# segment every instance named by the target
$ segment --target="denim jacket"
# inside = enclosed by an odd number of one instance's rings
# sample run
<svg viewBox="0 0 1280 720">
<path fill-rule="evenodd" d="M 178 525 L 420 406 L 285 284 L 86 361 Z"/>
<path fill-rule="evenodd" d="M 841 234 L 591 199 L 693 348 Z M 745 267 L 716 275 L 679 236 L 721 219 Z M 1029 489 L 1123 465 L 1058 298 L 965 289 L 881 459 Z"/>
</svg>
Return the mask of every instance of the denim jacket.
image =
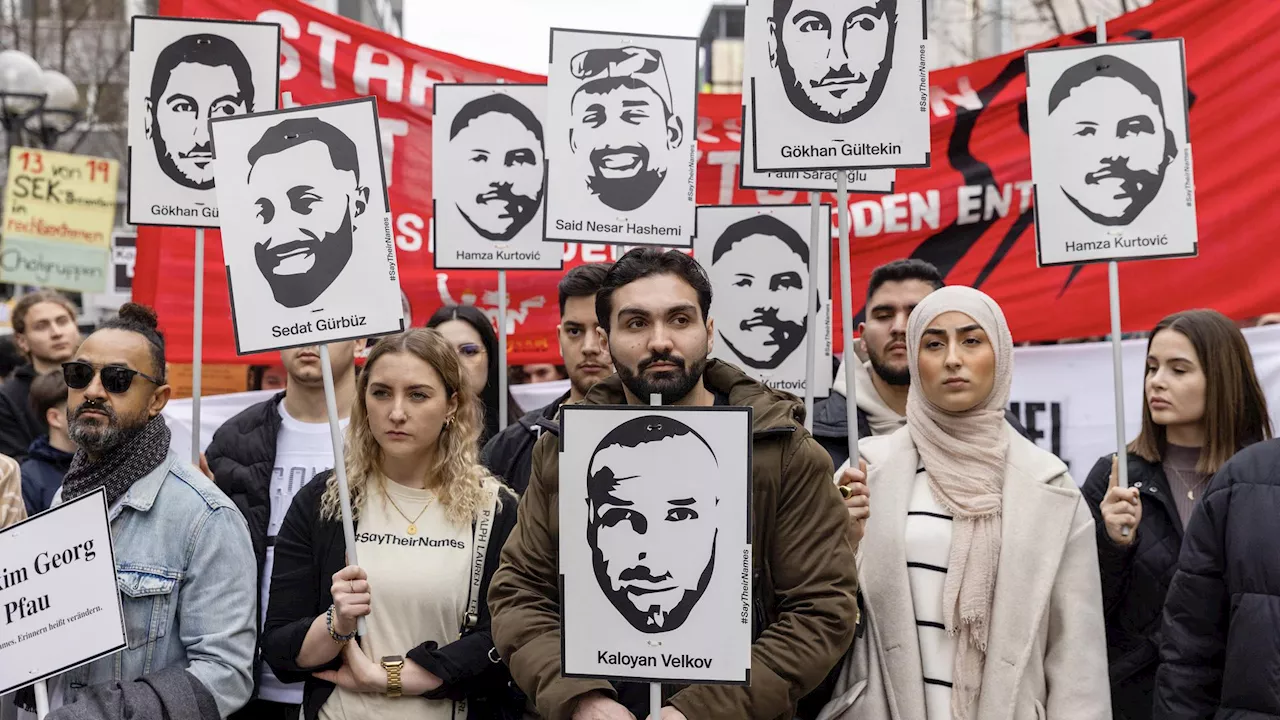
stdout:
<svg viewBox="0 0 1280 720">
<path fill-rule="evenodd" d="M 103 683 L 127 682 L 175 665 L 189 671 L 213 695 L 223 718 L 242 707 L 249 700 L 253 687 L 252 666 L 255 649 L 257 599 L 256 564 L 245 520 L 228 498 L 200 472 L 172 453 L 152 472 L 138 481 L 108 510 L 128 648 L 60 675 L 56 691 L 67 704 L 74 702 L 85 688 Z"/>
</svg>

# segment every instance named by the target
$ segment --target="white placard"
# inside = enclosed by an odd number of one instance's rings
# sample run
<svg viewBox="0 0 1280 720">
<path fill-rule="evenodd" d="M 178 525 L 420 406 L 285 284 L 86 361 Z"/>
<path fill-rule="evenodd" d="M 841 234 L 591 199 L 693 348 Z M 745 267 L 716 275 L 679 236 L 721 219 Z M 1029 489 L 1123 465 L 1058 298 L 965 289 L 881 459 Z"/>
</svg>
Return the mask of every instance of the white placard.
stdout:
<svg viewBox="0 0 1280 720">
<path fill-rule="evenodd" d="M 676 683 L 750 683 L 752 617 L 750 500 L 751 496 L 751 411 L 745 407 L 701 407 L 697 408 L 566 406 L 563 411 L 559 469 L 559 546 L 562 610 L 563 672 L 565 676 Z"/>
<path fill-rule="evenodd" d="M 543 242 L 546 168 L 544 125 L 547 85 L 497 84 L 436 84 L 433 91 L 433 154 L 432 169 L 434 237 L 434 266 L 438 269 L 562 269 L 563 248 Z"/>
<path fill-rule="evenodd" d="M 550 241 L 690 247 L 695 230 L 698 39 L 692 38 L 604 33 L 552 28 L 548 79 L 547 140 L 548 183 L 545 238 Z"/>
<path fill-rule="evenodd" d="M 104 489 L 83 496 L 0 531 L 0 695 L 80 666 L 127 647 Z"/>
<path fill-rule="evenodd" d="M 129 168 L 127 216 L 128 224 L 217 228 L 220 224 L 214 188 L 213 156 L 209 128 L 209 120 L 274 110 L 278 107 L 279 89 L 280 25 L 269 23 L 134 16 L 133 20 L 129 73 L 128 118 Z"/>
<path fill-rule="evenodd" d="M 739 187 L 745 189 L 837 192 L 836 170 L 795 170 L 772 172 L 756 172 L 753 144 L 750 140 L 752 136 L 750 83 L 745 83 L 743 87 L 743 99 L 741 143 L 741 154 L 739 166 Z M 896 173 L 895 169 L 846 170 L 848 191 L 852 193 L 866 193 L 885 194 L 892 193 L 895 187 Z M 767 25 L 761 24 L 745 26 L 745 46 L 750 47 L 767 42 Z"/>
<path fill-rule="evenodd" d="M 750 0 L 745 13 L 748 43 L 744 49 L 744 85 L 749 86 L 752 134 L 744 140 L 753 144 L 754 171 L 913 167 L 927 167 L 930 163 L 930 130 L 927 40 L 924 0 Z"/>
<path fill-rule="evenodd" d="M 404 322 L 375 100 L 371 97 L 213 121 L 219 205 L 224 209 L 223 246 L 237 347 L 240 354 L 371 337 L 402 331 Z"/>
<path fill-rule="evenodd" d="M 1027 52 L 1027 94 L 1038 262 L 1042 266 L 1104 261 L 1196 256 L 1198 242 L 1183 42 L 1181 38 Z"/>
<path fill-rule="evenodd" d="M 809 205 L 737 205 L 698 207 L 698 233 L 694 245 L 694 256 L 709 274 L 714 289 L 710 317 L 714 320 L 715 334 L 711 357 L 730 362 L 764 385 L 800 396 L 806 394 L 805 344 L 808 332 L 817 332 L 817 352 L 814 359 L 815 397 L 827 397 L 832 382 L 830 223 L 821 223 L 822 235 L 815 249 L 810 246 L 811 212 Z M 815 325 L 808 321 L 809 262 L 818 262 L 817 312 Z M 824 218 L 830 217 L 832 205 L 822 205 Z"/>
</svg>

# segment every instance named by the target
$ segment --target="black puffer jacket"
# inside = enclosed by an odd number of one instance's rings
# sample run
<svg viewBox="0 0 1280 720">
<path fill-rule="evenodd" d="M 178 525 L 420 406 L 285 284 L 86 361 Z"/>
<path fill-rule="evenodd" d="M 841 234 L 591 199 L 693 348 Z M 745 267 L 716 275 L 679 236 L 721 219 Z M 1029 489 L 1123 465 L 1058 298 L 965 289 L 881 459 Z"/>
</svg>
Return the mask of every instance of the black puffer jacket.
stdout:
<svg viewBox="0 0 1280 720">
<path fill-rule="evenodd" d="M 544 431 L 558 432 L 557 414 L 561 405 L 568 400 L 570 394 L 566 393 L 549 404 L 527 413 L 498 433 L 483 446 L 480 461 L 495 477 L 503 480 L 518 496 L 523 494 L 529 482 L 534 444 Z"/>
<path fill-rule="evenodd" d="M 45 431 L 29 401 L 30 386 L 37 375 L 34 366 L 29 363 L 17 369 L 14 373 L 0 388 L 0 453 L 21 462 L 26 458 L 30 444 Z"/>
<path fill-rule="evenodd" d="M 1164 609 L 1160 668 L 1156 679 L 1154 717 L 1163 720 L 1214 718 L 1218 720 L 1280 720 L 1280 439 L 1258 443 L 1239 452 L 1220 469 L 1191 519 Z"/>
<path fill-rule="evenodd" d="M 1135 542 L 1123 548 L 1115 544 L 1107 534 L 1100 507 L 1109 486 L 1112 455 L 1105 455 L 1094 465 L 1081 489 L 1095 520 L 1106 624 L 1113 711 L 1116 720 L 1146 720 L 1152 717 L 1152 695 L 1159 658 L 1160 627 L 1165 598 L 1175 571 L 1183 534 L 1183 526 L 1162 466 L 1128 454 L 1128 470 L 1130 486 L 1138 489 L 1142 504 L 1142 515 Z"/>
<path fill-rule="evenodd" d="M 217 430 L 205 453 L 209 468 L 214 475 L 215 483 L 235 504 L 247 521 L 258 566 L 258 576 L 261 577 L 266 555 L 267 535 L 271 512 L 270 501 L 270 485 L 274 464 L 278 437 L 282 422 L 279 407 L 286 393 L 282 392 L 265 401 L 249 407 L 227 421 Z"/>
</svg>

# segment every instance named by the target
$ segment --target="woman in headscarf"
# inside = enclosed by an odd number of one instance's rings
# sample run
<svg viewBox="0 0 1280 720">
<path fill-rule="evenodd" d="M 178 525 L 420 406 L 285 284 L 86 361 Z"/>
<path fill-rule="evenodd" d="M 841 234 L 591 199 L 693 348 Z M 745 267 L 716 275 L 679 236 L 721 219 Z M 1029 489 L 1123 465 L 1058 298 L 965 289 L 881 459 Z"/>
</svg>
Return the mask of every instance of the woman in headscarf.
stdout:
<svg viewBox="0 0 1280 720">
<path fill-rule="evenodd" d="M 874 500 L 874 520 L 867 522 L 858 552 L 863 622 L 840 674 L 836 692 L 819 718 L 850 720 L 905 718 L 925 720 L 1105 720 L 1111 717 L 1101 593 L 1092 516 L 1063 462 L 1010 429 L 1003 416 L 1011 388 L 1013 342 L 1001 309 L 990 297 L 970 287 L 944 287 L 926 297 L 909 316 L 907 335 L 911 381 L 904 429 L 860 444 L 870 474 L 843 466 L 837 480 L 843 485 L 862 486 Z M 868 495 L 861 487 L 847 499 L 854 535 L 861 533 Z"/>
</svg>

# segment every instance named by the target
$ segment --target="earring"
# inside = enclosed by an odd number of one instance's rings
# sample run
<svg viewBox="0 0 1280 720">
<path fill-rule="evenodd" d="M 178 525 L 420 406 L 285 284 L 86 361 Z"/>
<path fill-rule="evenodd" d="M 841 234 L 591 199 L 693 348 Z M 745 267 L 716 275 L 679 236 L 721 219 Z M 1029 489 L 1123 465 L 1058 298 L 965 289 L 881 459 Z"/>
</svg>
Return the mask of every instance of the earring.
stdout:
<svg viewBox="0 0 1280 720">
<path fill-rule="evenodd" d="M 454 419 L 452 416 L 448 416 L 445 421 L 443 427 L 444 430 L 449 430 L 453 423 Z"/>
</svg>

